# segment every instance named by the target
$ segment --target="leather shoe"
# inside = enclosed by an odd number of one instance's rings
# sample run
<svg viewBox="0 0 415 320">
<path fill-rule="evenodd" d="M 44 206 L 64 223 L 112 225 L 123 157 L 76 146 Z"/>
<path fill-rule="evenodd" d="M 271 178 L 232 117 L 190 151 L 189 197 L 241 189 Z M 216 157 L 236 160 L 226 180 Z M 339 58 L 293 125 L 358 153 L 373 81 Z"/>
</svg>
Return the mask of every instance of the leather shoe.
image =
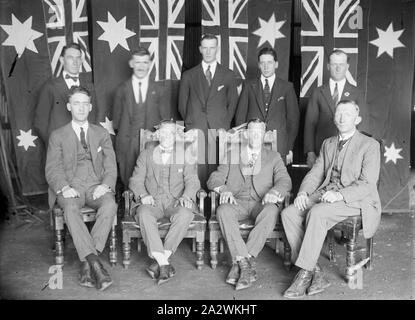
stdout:
<svg viewBox="0 0 415 320">
<path fill-rule="evenodd" d="M 160 270 L 158 279 L 157 284 L 160 285 L 166 282 L 172 278 L 175 274 L 175 272 L 174 268 L 170 265 L 162 265 L 161 267 L 160 265 Z"/>
<path fill-rule="evenodd" d="M 248 258 L 248 261 L 251 269 L 250 280 L 252 282 L 253 282 L 257 281 L 258 277 L 256 270 L 256 263 L 255 258 L 251 256 L 251 257 Z"/>
<path fill-rule="evenodd" d="M 239 278 L 239 275 L 240 271 L 239 266 L 237 262 L 233 262 L 235 263 L 232 263 L 232 266 L 228 275 L 226 279 L 226 283 L 233 285 L 237 285 L 236 284 Z"/>
<path fill-rule="evenodd" d="M 112 284 L 112 281 L 108 273 L 99 260 L 95 260 L 92 264 L 92 268 L 94 279 L 95 277 L 95 284 L 97 289 L 101 291 L 103 291 L 107 288 Z"/>
<path fill-rule="evenodd" d="M 95 282 L 91 274 L 91 268 L 88 262 L 87 261 L 83 261 L 81 265 L 81 267 L 79 283 L 81 286 L 88 287 L 92 288 L 95 287 Z"/>
<path fill-rule="evenodd" d="M 324 277 L 324 273 L 320 266 L 317 265 L 314 271 L 313 278 L 310 286 L 307 291 L 307 295 L 312 295 L 317 294 L 322 292 L 332 284 Z"/>
<path fill-rule="evenodd" d="M 149 274 L 152 279 L 157 279 L 159 276 L 160 272 L 160 268 L 157 262 L 155 261 L 153 261 L 146 269 L 147 273 Z"/>
<path fill-rule="evenodd" d="M 238 262 L 240 271 L 240 275 L 235 288 L 237 290 L 239 290 L 247 288 L 251 286 L 251 279 L 250 281 L 251 275 L 251 268 L 247 258 L 243 258 Z"/>
<path fill-rule="evenodd" d="M 306 290 L 307 290 L 311 283 L 313 275 L 313 271 L 309 271 L 302 269 L 297 273 L 290 287 L 284 292 L 284 296 L 285 298 L 294 299 L 303 298 L 305 295 Z"/>
</svg>

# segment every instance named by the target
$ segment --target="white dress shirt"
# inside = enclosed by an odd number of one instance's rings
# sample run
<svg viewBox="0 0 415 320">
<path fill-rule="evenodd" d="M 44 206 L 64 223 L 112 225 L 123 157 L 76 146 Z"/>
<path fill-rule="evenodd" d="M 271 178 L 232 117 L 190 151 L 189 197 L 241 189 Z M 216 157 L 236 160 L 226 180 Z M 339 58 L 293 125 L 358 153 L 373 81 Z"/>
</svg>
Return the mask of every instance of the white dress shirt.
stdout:
<svg viewBox="0 0 415 320">
<path fill-rule="evenodd" d="M 276 77 L 275 72 L 273 75 L 267 78 L 262 75 L 261 76 L 261 81 L 263 90 L 265 87 L 265 79 L 268 79 L 268 83 L 270 88 L 270 92 L 272 92 L 272 90 L 275 80 Z"/>
<path fill-rule="evenodd" d="M 170 160 L 173 153 L 173 148 L 169 149 L 166 149 L 159 145 L 160 151 L 170 151 L 168 152 L 161 152 L 161 160 L 163 165 L 170 164 Z"/>
<path fill-rule="evenodd" d="M 132 77 L 132 84 L 135 100 L 136 103 L 140 102 L 139 101 L 139 83 L 141 83 L 141 92 L 142 102 L 145 102 L 146 98 L 146 94 L 148 89 L 149 80 L 149 76 L 148 75 L 144 78 L 142 79 L 138 79 L 134 74 Z"/>
<path fill-rule="evenodd" d="M 212 76 L 212 80 L 213 79 L 217 65 L 217 61 L 211 62 L 213 63 L 207 64 L 206 62 L 202 61 L 202 64 L 203 72 L 206 76 L 206 72 L 209 65 L 210 67 L 210 71 Z"/>
<path fill-rule="evenodd" d="M 81 127 L 82 127 L 85 133 L 85 140 L 87 136 L 88 126 L 89 128 L 88 122 L 85 123 L 81 126 L 72 120 L 71 123 L 73 130 L 74 130 L 77 137 L 79 141 L 81 141 L 80 136 Z"/>
<path fill-rule="evenodd" d="M 342 80 L 337 82 L 330 78 L 329 83 L 331 95 L 333 96 L 334 91 L 336 82 L 338 86 L 339 98 L 339 100 L 340 102 L 343 92 L 346 81 L 346 78 L 345 78 Z"/>
<path fill-rule="evenodd" d="M 73 86 L 80 86 L 79 74 L 77 75 L 72 75 L 68 73 L 65 71 L 63 71 L 62 74 L 66 84 L 69 89 Z M 66 75 L 69 75 L 74 77 L 78 77 L 78 79 L 79 80 L 75 81 L 72 79 L 65 79 Z"/>
</svg>

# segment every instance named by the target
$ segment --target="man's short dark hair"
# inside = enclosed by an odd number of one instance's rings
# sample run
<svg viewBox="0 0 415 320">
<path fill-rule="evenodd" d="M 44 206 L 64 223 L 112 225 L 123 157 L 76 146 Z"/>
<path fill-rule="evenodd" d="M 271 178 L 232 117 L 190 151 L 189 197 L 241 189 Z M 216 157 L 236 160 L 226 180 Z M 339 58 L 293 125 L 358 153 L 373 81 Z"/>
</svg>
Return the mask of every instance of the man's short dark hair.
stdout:
<svg viewBox="0 0 415 320">
<path fill-rule="evenodd" d="M 347 99 L 342 99 L 344 100 L 340 100 L 336 105 L 335 111 L 337 109 L 339 105 L 348 104 L 350 104 L 354 106 L 358 114 L 359 114 L 360 110 L 360 109 L 356 101 L 355 100 Z"/>
<path fill-rule="evenodd" d="M 278 60 L 277 53 L 273 48 L 269 47 L 263 47 L 258 53 L 258 61 L 259 61 L 261 56 L 267 54 L 274 56 L 273 57 L 275 62 L 279 61 Z"/>
<path fill-rule="evenodd" d="M 72 86 L 70 90 L 69 89 L 68 97 L 68 101 L 74 94 L 78 93 L 82 93 L 86 95 L 91 99 L 91 95 L 90 91 L 86 88 L 81 86 Z"/>
<path fill-rule="evenodd" d="M 217 36 L 213 34 L 209 33 L 206 33 L 202 35 L 200 43 L 204 40 L 211 40 L 215 39 L 218 45 L 219 43 L 219 41 Z"/>
<path fill-rule="evenodd" d="M 78 43 L 72 42 L 64 46 L 61 52 L 61 55 L 63 58 L 67 49 L 72 48 L 77 50 L 81 52 L 82 55 L 82 50 L 81 46 Z"/>
<path fill-rule="evenodd" d="M 151 61 L 152 59 L 152 58 L 151 54 L 148 49 L 147 49 L 143 47 L 138 47 L 138 48 L 133 50 L 131 53 L 131 59 L 135 56 L 149 56 Z"/>
<path fill-rule="evenodd" d="M 332 51 L 328 56 L 328 62 L 330 63 L 331 56 L 334 55 L 338 55 L 342 54 L 346 55 L 347 59 L 347 63 L 349 63 L 349 58 L 348 54 L 344 51 L 340 49 L 336 49 Z"/>
</svg>

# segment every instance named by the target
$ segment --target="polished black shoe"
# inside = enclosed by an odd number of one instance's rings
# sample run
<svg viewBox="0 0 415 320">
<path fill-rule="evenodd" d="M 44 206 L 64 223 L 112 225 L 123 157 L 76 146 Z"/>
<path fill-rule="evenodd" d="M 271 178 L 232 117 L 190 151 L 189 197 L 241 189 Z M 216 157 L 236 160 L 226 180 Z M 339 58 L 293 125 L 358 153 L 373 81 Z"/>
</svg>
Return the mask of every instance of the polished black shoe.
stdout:
<svg viewBox="0 0 415 320">
<path fill-rule="evenodd" d="M 285 291 L 284 296 L 286 298 L 292 299 L 296 299 L 303 298 L 305 295 L 306 291 L 310 285 L 312 280 L 313 275 L 313 271 L 309 271 L 302 269 L 297 273 L 290 287 Z"/>
<path fill-rule="evenodd" d="M 170 265 L 162 265 L 161 267 L 160 265 L 160 270 L 158 279 L 157 284 L 160 285 L 168 281 L 175 275 L 175 271 L 173 267 Z"/>
<path fill-rule="evenodd" d="M 251 279 L 250 281 L 251 275 L 251 268 L 247 258 L 243 258 L 238 262 L 240 271 L 240 275 L 235 288 L 237 290 L 241 290 L 247 288 L 251 286 Z"/>
<path fill-rule="evenodd" d="M 332 284 L 324 277 L 324 273 L 320 266 L 318 265 L 317 264 L 314 270 L 313 278 L 310 286 L 307 291 L 307 295 L 312 295 L 317 294 L 322 292 Z"/>
<path fill-rule="evenodd" d="M 157 262 L 155 261 L 153 261 L 146 269 L 147 273 L 149 274 L 152 279 L 157 279 L 159 277 L 160 269 L 160 268 Z"/>
<path fill-rule="evenodd" d="M 226 279 L 226 283 L 233 285 L 237 285 L 236 284 L 239 278 L 240 271 L 239 266 L 237 262 L 233 262 L 235 263 L 232 263 L 232 266 L 230 270 Z"/>
<path fill-rule="evenodd" d="M 79 283 L 81 286 L 88 287 L 92 288 L 95 287 L 95 282 L 92 276 L 91 272 L 91 268 L 88 262 L 87 261 L 83 261 L 81 265 L 81 269 L 80 274 Z"/>
<path fill-rule="evenodd" d="M 248 260 L 250 267 L 251 271 L 250 276 L 250 281 L 253 282 L 257 281 L 258 277 L 256 269 L 256 263 L 255 258 L 251 256 L 251 257 L 248 258 Z"/>
<path fill-rule="evenodd" d="M 112 281 L 108 273 L 99 260 L 97 260 L 92 263 L 92 273 L 95 280 L 95 285 L 98 290 L 103 291 L 107 288 L 112 284 Z"/>
</svg>

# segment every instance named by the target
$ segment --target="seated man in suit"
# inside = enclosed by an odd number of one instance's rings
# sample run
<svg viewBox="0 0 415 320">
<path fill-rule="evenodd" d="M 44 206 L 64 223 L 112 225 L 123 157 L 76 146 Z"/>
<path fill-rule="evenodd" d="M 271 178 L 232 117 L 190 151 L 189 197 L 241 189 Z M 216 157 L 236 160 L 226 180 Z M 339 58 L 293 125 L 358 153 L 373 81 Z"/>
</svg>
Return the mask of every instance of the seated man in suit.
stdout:
<svg viewBox="0 0 415 320">
<path fill-rule="evenodd" d="M 171 120 L 161 121 L 159 128 L 159 146 L 143 150 L 138 157 L 134 171 L 129 181 L 129 188 L 134 194 L 135 199 L 141 203 L 136 212 L 136 220 L 139 224 L 149 256 L 155 260 L 146 270 L 153 279 L 157 279 L 157 284 L 162 284 L 175 275 L 175 270 L 169 260 L 186 234 L 188 228 L 193 218 L 193 210 L 195 205 L 196 193 L 200 187 L 200 182 L 198 178 L 196 165 L 187 163 L 184 159 L 184 150 L 176 145 L 176 124 Z M 157 220 L 164 217 L 169 218 L 171 224 L 163 244 L 158 231 Z"/>
<path fill-rule="evenodd" d="M 103 250 L 117 210 L 117 205 L 114 199 L 114 193 L 117 171 L 115 155 L 109 134 L 104 128 L 88 123 L 88 115 L 92 109 L 91 96 L 88 90 L 82 87 L 75 86 L 70 89 L 67 109 L 72 115 L 72 121 L 66 125 L 53 131 L 50 136 L 46 162 L 46 178 L 50 188 L 57 197 L 57 202 L 64 211 L 64 217 L 79 257 L 82 263 L 80 278 L 80 285 L 104 290 L 111 285 L 112 281 L 108 273 L 104 268 L 98 256 Z M 97 210 L 96 221 L 90 234 L 79 210 L 86 205 Z"/>
<path fill-rule="evenodd" d="M 303 180 L 294 203 L 282 212 L 282 220 L 286 235 L 292 250 L 292 260 L 300 269 L 291 285 L 284 293 L 285 298 L 303 298 L 306 292 L 310 295 L 321 292 L 331 284 L 324 278 L 322 269 L 317 263 L 327 232 L 337 223 L 351 216 L 362 215 L 364 236 L 368 238 L 372 237 L 380 222 L 381 206 L 377 188 L 380 166 L 380 152 L 379 143 L 374 139 L 360 133 L 355 127 L 360 123 L 359 108 L 355 101 L 349 100 L 342 100 L 337 104 L 334 120 L 339 135 L 328 138 L 323 142 L 319 156 L 315 164 Z M 305 231 L 303 225 L 305 221 Z"/>
<path fill-rule="evenodd" d="M 264 148 L 263 144 L 265 133 L 265 123 L 259 119 L 249 120 L 247 127 L 248 142 L 241 145 L 241 149 L 236 150 L 238 161 L 231 161 L 219 165 L 218 169 L 211 174 L 207 183 L 208 188 L 220 194 L 219 206 L 217 210 L 217 217 L 222 233 L 227 244 L 232 258 L 232 266 L 226 280 L 227 283 L 236 285 L 236 290 L 247 288 L 257 279 L 254 260 L 262 249 L 268 236 L 275 226 L 280 208 L 280 204 L 291 189 L 292 184 L 283 161 L 279 153 Z M 248 218 L 255 219 L 255 226 L 250 233 L 246 244 L 240 233 L 238 222 Z M 230 153 L 228 159 L 234 158 Z"/>
</svg>

